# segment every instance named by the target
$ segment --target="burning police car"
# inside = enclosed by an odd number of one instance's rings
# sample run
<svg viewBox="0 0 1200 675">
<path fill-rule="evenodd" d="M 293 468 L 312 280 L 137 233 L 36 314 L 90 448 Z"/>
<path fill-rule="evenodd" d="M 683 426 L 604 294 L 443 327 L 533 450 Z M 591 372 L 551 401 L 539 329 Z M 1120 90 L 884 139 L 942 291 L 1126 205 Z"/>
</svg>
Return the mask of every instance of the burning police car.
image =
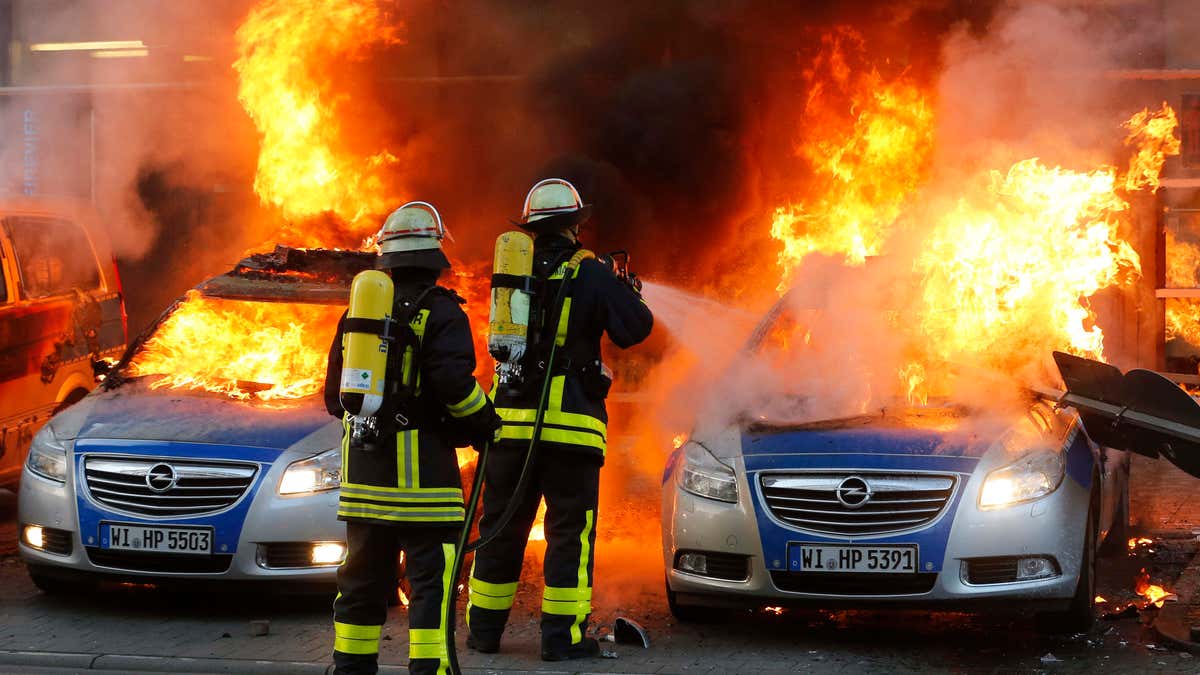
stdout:
<svg viewBox="0 0 1200 675">
<path fill-rule="evenodd" d="M 1128 515 L 1128 455 L 1092 443 L 1074 410 L 1028 398 L 1015 415 L 991 417 L 965 406 L 907 403 L 902 396 L 896 403 L 840 417 L 781 422 L 766 415 L 745 416 L 725 428 L 698 433 L 669 456 L 663 483 L 662 530 L 667 590 L 671 611 L 682 620 L 708 620 L 733 607 L 798 604 L 821 607 L 910 606 L 956 609 L 1015 607 L 1037 611 L 1047 629 L 1080 630 L 1093 622 L 1095 553 L 1107 539 L 1122 539 Z M 782 300 L 752 338 L 746 353 L 761 351 L 779 326 L 797 318 Z"/>
<path fill-rule="evenodd" d="M 245 259 L 231 272 L 208 280 L 186 294 L 131 345 L 104 385 L 48 423 L 34 438 L 19 490 L 19 549 L 35 584 L 46 592 L 78 588 L 80 581 L 216 579 L 331 582 L 344 555 L 344 527 L 335 517 L 339 481 L 341 425 L 326 412 L 320 395 L 327 351 L 353 275 L 370 263 L 370 254 L 283 249 Z"/>
</svg>

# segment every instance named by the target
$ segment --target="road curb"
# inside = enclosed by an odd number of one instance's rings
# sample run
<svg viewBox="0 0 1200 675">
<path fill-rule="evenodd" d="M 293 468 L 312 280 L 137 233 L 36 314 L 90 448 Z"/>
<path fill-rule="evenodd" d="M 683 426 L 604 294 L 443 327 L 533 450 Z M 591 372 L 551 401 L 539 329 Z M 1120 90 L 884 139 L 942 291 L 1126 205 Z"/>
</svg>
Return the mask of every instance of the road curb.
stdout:
<svg viewBox="0 0 1200 675">
<path fill-rule="evenodd" d="M 332 663 L 189 657 L 70 653 L 63 652 L 0 650 L 0 672 L 7 672 L 6 667 L 41 668 L 62 668 L 101 673 L 136 673 L 140 672 L 161 673 L 201 674 L 232 673 L 250 675 L 329 675 L 333 669 Z M 529 669 L 485 668 L 464 668 L 464 673 L 482 675 L 486 673 L 530 673 Z M 408 666 L 380 664 L 378 672 L 382 675 L 408 675 Z M 583 671 L 537 671 L 537 675 L 574 675 Z"/>
<path fill-rule="evenodd" d="M 248 675 L 324 675 L 333 668 L 330 663 L 274 661 L 235 659 L 96 654 L 0 650 L 0 666 L 77 668 L 81 670 L 119 672 L 210 673 L 244 673 Z M 405 668 L 397 666 L 381 666 L 379 673 L 390 675 L 408 672 Z"/>
<path fill-rule="evenodd" d="M 1200 621 L 1189 617 L 1193 612 L 1194 605 L 1200 600 L 1200 553 L 1196 554 L 1176 581 L 1173 591 L 1178 598 L 1177 602 L 1168 602 L 1159 611 L 1152 624 L 1153 630 L 1164 642 L 1178 649 L 1200 654 L 1200 642 L 1192 640 L 1191 629 L 1193 625 L 1200 625 Z"/>
</svg>

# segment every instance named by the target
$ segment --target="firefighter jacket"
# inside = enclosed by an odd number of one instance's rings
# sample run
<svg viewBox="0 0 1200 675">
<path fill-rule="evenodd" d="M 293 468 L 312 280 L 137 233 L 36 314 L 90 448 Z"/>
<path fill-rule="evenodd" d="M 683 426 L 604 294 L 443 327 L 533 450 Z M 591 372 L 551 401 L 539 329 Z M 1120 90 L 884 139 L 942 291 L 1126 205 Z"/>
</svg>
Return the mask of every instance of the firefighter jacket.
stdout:
<svg viewBox="0 0 1200 675">
<path fill-rule="evenodd" d="M 540 438 L 545 448 L 582 452 L 603 457 L 607 446 L 607 415 L 605 400 L 612 380 L 601 362 L 600 338 L 606 333 L 618 347 L 627 348 L 642 342 L 651 332 L 654 317 L 640 296 L 619 279 L 609 267 L 590 257 L 584 259 L 573 270 L 566 264 L 581 246 L 559 235 L 542 235 L 535 240 L 533 274 L 539 286 L 536 312 L 538 331 L 535 344 L 523 361 L 528 381 L 520 388 L 500 387 L 494 391 L 496 409 L 503 421 L 500 441 L 527 442 L 532 438 L 539 400 L 546 377 L 550 377 L 549 395 Z M 554 306 L 566 276 L 571 276 L 561 310 Z M 557 347 L 551 372 L 545 371 L 552 340 Z"/>
<path fill-rule="evenodd" d="M 491 438 L 499 423 L 492 405 L 472 374 L 476 364 L 471 330 L 457 294 L 437 286 L 420 299 L 409 323 L 413 333 L 390 352 L 384 403 L 378 414 L 379 438 L 373 445 L 352 448 L 344 430 L 342 444 L 342 477 L 337 518 L 383 524 L 458 524 L 465 518 L 463 491 L 455 448 Z M 331 415 L 346 418 L 339 401 L 339 376 L 342 365 L 342 321 L 330 349 L 325 388 L 325 404 Z M 419 297 L 434 281 L 395 280 L 395 317 L 407 316 L 400 303 Z"/>
</svg>

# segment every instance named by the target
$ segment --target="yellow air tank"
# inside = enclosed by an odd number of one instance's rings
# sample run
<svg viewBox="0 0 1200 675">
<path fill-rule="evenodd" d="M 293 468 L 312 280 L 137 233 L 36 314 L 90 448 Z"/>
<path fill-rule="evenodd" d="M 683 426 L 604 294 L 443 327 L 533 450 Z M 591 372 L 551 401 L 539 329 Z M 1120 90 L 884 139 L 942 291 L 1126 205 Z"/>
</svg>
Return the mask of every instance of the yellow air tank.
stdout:
<svg viewBox="0 0 1200 675">
<path fill-rule="evenodd" d="M 529 291 L 533 265 L 533 242 L 530 236 L 520 232 L 512 231 L 500 235 L 496 241 L 491 296 L 490 319 L 488 329 L 488 352 L 498 361 L 498 373 L 504 381 L 525 353 L 528 342 L 531 297 Z"/>
<path fill-rule="evenodd" d="M 344 409 L 356 418 L 370 417 L 380 409 L 384 396 L 388 348 L 388 342 L 384 337 L 384 321 L 391 318 L 394 289 L 392 280 L 386 273 L 376 270 L 367 270 L 356 275 L 351 286 L 347 320 L 342 342 L 343 360 L 340 382 L 340 401 Z M 372 323 L 354 322 L 349 319 L 367 320 Z"/>
</svg>

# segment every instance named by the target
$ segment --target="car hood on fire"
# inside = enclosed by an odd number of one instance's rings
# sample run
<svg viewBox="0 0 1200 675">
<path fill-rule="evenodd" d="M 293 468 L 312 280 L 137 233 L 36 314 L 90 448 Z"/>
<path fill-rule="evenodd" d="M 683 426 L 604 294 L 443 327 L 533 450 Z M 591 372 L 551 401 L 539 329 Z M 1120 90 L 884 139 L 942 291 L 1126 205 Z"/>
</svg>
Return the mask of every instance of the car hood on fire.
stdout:
<svg viewBox="0 0 1200 675">
<path fill-rule="evenodd" d="M 52 423 L 54 435 L 61 439 L 108 439 L 177 441 L 286 450 L 319 431 L 326 445 L 341 435 L 340 424 L 326 412 L 319 397 L 297 402 L 293 405 L 276 407 L 229 399 L 218 395 L 177 390 L 152 390 L 143 382 L 129 382 L 117 389 L 106 391 L 98 388 L 78 403 L 54 418 Z M 337 446 L 335 440 L 325 447 Z"/>
<path fill-rule="evenodd" d="M 772 424 L 759 421 L 731 427 L 702 441 L 719 458 L 731 458 L 737 455 L 804 454 L 877 454 L 938 456 L 979 458 L 983 456 L 1004 433 L 1007 425 L 1000 423 L 990 423 L 953 411 L 922 411 L 916 414 L 909 412 L 880 414 L 799 424 Z"/>
</svg>

